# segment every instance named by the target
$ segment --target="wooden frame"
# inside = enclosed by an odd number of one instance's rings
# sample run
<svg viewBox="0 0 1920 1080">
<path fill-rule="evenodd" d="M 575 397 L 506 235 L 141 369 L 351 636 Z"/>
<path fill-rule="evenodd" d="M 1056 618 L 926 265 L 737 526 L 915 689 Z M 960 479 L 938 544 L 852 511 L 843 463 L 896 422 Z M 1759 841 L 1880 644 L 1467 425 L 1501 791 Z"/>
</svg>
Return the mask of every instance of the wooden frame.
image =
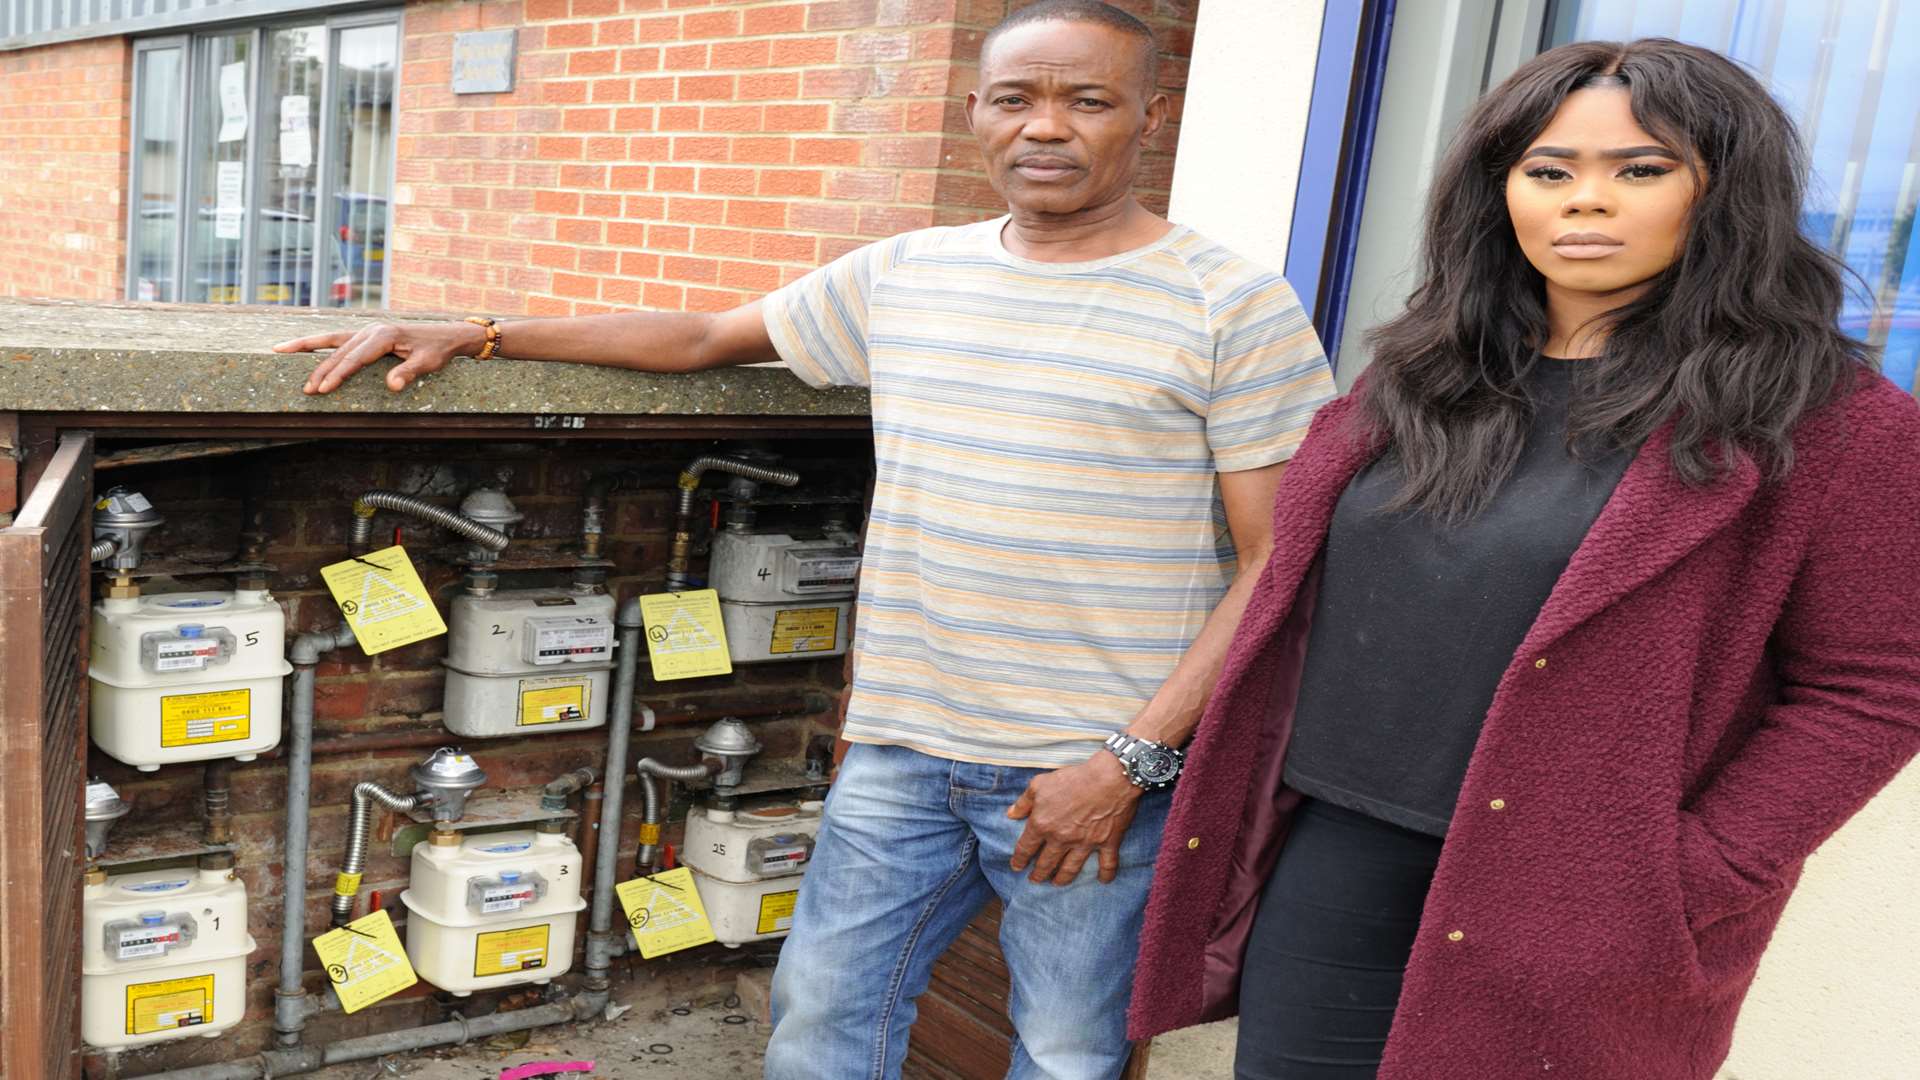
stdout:
<svg viewBox="0 0 1920 1080">
<path fill-rule="evenodd" d="M 0 1075 L 37 1080 L 64 1080 L 78 1076 L 80 977 L 77 959 L 84 846 L 82 787 L 85 781 L 89 514 L 92 470 L 92 437 L 84 433 L 64 436 L 9 528 L 0 529 L 0 1012 L 7 1028 L 0 1042 Z"/>
</svg>

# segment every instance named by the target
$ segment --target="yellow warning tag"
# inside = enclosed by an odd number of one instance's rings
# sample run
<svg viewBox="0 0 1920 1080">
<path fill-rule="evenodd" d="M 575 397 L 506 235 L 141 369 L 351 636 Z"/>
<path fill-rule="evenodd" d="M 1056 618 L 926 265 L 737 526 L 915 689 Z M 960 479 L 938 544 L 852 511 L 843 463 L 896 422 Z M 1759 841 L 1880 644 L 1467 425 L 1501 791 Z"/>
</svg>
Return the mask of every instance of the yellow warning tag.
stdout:
<svg viewBox="0 0 1920 1080">
<path fill-rule="evenodd" d="M 644 958 L 652 958 L 713 941 L 715 937 L 689 869 L 679 867 L 662 873 L 621 883 L 615 887 L 631 930 Z"/>
<path fill-rule="evenodd" d="M 346 927 L 331 930 L 314 938 L 313 943 L 346 1013 L 351 1013 L 415 984 L 418 980 L 385 910 L 379 910 L 352 922 Z"/>
<path fill-rule="evenodd" d="M 127 985 L 126 990 L 125 1030 L 129 1036 L 213 1023 L 215 976 L 205 975 Z"/>
<path fill-rule="evenodd" d="M 447 628 L 403 547 L 394 546 L 321 568 L 321 574 L 340 609 L 354 631 L 364 653 L 371 655 L 445 633 Z"/>
<path fill-rule="evenodd" d="M 707 589 L 680 593 L 644 595 L 640 599 L 654 678 L 661 681 L 731 673 L 732 668 L 716 590 Z"/>
<path fill-rule="evenodd" d="M 760 900 L 755 932 L 762 935 L 790 930 L 798 893 L 798 889 L 766 894 Z"/>
<path fill-rule="evenodd" d="M 774 654 L 789 654 L 830 651 L 836 646 L 839 611 L 835 608 L 786 609 L 776 613 L 768 651 Z"/>
<path fill-rule="evenodd" d="M 590 684 L 585 681 L 567 678 L 532 678 L 520 680 L 518 727 L 558 723 L 584 722 L 590 718 Z"/>
<path fill-rule="evenodd" d="M 543 923 L 535 926 L 476 934 L 473 973 L 476 978 L 541 968 L 546 965 L 550 925 Z"/>
<path fill-rule="evenodd" d="M 248 739 L 250 735 L 250 689 L 239 689 L 193 694 L 167 695 L 160 698 L 161 747 L 177 747 Z"/>
</svg>

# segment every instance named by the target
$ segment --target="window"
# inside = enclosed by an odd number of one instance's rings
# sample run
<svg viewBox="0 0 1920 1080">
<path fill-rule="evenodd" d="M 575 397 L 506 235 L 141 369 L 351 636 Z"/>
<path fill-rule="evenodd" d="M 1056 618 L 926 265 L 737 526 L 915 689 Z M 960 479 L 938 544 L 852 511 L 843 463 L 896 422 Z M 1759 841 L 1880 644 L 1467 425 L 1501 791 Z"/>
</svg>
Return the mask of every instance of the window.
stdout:
<svg viewBox="0 0 1920 1080">
<path fill-rule="evenodd" d="M 136 44 L 127 295 L 136 300 L 354 307 L 383 307 L 386 288 L 385 255 L 394 159 L 394 114 L 399 28 L 396 14 L 364 14 L 141 41 Z"/>
<path fill-rule="evenodd" d="M 1548 43 L 1668 36 L 1719 51 L 1743 63 L 1768 85 L 1798 123 L 1811 152 L 1814 175 L 1802 223 L 1808 233 L 1840 256 L 1866 286 L 1842 314 L 1842 328 L 1883 349 L 1883 371 L 1899 385 L 1913 391 L 1920 358 L 1920 245 L 1914 242 L 1916 200 L 1920 198 L 1920 78 L 1920 0 L 1683 0 L 1655 5 L 1563 0 L 1553 6 Z"/>
<path fill-rule="evenodd" d="M 1883 370 L 1898 384 L 1913 391 L 1920 362 L 1920 244 L 1914 241 L 1916 199 L 1920 199 L 1920 82 L 1910 74 L 1920 66 L 1920 0 L 1672 0 L 1662 3 L 1609 0 L 1450 0 L 1446 3 L 1398 5 L 1360 227 L 1346 323 L 1339 335 L 1339 380 L 1347 386 L 1365 365 L 1364 332 L 1398 311 L 1415 278 L 1414 251 L 1424 194 L 1447 138 L 1472 101 L 1541 49 L 1577 40 L 1624 40 L 1661 34 L 1715 49 L 1748 66 L 1781 100 L 1807 139 L 1815 171 L 1802 226 L 1841 256 L 1865 286 L 1842 314 L 1841 327 L 1883 349 Z"/>
</svg>

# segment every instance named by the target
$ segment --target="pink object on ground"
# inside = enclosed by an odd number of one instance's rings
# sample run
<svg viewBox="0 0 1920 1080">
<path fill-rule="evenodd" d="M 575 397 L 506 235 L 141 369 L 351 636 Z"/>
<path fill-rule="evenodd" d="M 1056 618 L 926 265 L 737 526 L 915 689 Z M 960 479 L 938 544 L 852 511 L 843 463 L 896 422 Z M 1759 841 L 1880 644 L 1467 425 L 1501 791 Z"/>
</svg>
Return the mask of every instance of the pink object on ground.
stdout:
<svg viewBox="0 0 1920 1080">
<path fill-rule="evenodd" d="M 586 1073 L 594 1071 L 595 1063 L 591 1061 L 549 1061 L 524 1064 L 503 1070 L 497 1080 L 530 1080 L 534 1078 L 551 1076 L 567 1073 Z"/>
</svg>

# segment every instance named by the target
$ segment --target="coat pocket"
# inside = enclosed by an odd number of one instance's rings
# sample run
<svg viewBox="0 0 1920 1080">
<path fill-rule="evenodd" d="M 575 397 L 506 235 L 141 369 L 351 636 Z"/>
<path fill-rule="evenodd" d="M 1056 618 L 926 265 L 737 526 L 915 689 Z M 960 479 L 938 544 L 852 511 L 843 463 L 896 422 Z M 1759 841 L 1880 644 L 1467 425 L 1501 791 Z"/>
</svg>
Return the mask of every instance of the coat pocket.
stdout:
<svg viewBox="0 0 1920 1080">
<path fill-rule="evenodd" d="M 1718 841 L 1697 816 L 1682 809 L 1678 815 L 1678 881 L 1687 927 L 1697 933 L 1722 920 L 1762 904 L 1780 894 L 1784 886 L 1776 882 L 1757 882 L 1739 870 L 1726 858 Z"/>
<path fill-rule="evenodd" d="M 1790 893 L 1792 883 L 1756 883 L 1727 860 L 1718 841 L 1696 816 L 1681 810 L 1678 823 L 1677 868 L 1678 913 L 1696 974 L 1707 985 L 1724 985 L 1729 979 L 1750 980 Z"/>
</svg>

